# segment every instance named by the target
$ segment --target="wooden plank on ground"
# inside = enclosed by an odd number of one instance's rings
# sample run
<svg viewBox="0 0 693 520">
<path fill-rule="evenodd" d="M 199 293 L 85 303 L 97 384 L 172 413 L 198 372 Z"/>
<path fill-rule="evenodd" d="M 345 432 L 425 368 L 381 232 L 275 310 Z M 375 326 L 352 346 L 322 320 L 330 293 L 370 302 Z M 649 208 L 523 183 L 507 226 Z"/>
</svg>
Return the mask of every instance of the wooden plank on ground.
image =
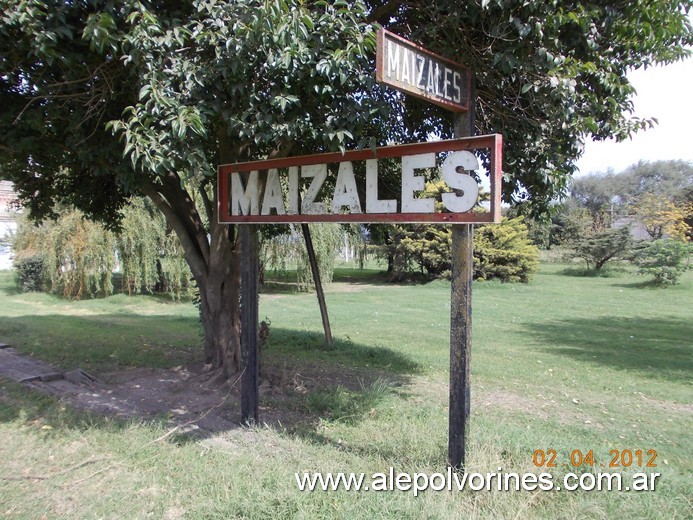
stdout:
<svg viewBox="0 0 693 520">
<path fill-rule="evenodd" d="M 39 380 L 44 381 L 52 381 L 63 377 L 62 371 L 51 365 L 43 361 L 19 353 L 15 350 L 11 348 L 5 348 L 0 350 L 0 376 L 1 376 L 20 383 Z"/>
</svg>

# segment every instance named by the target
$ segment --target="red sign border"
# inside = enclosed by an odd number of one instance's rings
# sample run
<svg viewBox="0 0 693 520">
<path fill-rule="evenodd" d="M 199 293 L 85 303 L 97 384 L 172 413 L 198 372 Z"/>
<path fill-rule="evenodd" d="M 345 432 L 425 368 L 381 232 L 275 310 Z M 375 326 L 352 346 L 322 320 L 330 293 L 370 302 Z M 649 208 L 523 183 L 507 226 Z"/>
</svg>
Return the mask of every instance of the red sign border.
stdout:
<svg viewBox="0 0 693 520">
<path fill-rule="evenodd" d="M 471 69 L 463 64 L 455 62 L 449 59 L 434 53 L 423 47 L 384 29 L 379 29 L 377 33 L 376 60 L 376 81 L 437 105 L 454 112 L 465 112 L 469 111 L 470 107 L 472 88 L 472 76 Z M 385 46 L 385 42 L 387 38 L 397 41 L 402 45 L 412 48 L 421 53 L 426 55 L 435 60 L 449 65 L 457 70 L 464 72 L 465 80 L 467 88 L 467 97 L 465 105 L 453 103 L 430 95 L 415 88 L 406 88 L 401 85 L 388 81 L 384 75 Z"/>
<path fill-rule="evenodd" d="M 387 222 L 410 223 L 488 223 L 499 222 L 501 218 L 502 146 L 502 134 L 497 134 L 486 135 L 421 143 L 407 144 L 343 152 L 337 152 L 219 165 L 217 171 L 217 204 L 218 222 L 224 224 L 262 224 L 327 222 L 348 223 L 383 223 Z M 427 153 L 436 153 L 489 148 L 490 156 L 490 208 L 489 212 L 441 213 L 367 213 L 315 215 L 307 214 L 285 215 L 249 215 L 231 216 L 229 210 L 229 180 L 231 172 L 243 172 L 328 163 L 402 157 Z"/>
</svg>

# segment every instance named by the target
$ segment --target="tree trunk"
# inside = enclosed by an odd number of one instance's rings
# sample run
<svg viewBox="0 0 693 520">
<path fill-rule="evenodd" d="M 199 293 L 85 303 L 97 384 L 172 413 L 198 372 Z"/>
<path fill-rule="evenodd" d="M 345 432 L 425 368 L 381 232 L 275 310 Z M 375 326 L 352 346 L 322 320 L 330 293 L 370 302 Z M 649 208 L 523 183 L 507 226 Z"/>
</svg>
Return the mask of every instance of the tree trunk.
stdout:
<svg viewBox="0 0 693 520">
<path fill-rule="evenodd" d="M 240 310 L 240 243 L 229 241 L 226 247 L 231 251 L 223 251 L 221 256 L 229 260 L 215 261 L 215 252 L 210 259 L 209 273 L 206 283 L 197 282 L 200 293 L 200 312 L 204 335 L 204 350 L 205 362 L 211 365 L 213 369 L 222 369 L 226 377 L 230 377 L 240 369 L 240 335 L 241 331 Z"/>
<path fill-rule="evenodd" d="M 241 315 L 240 302 L 241 280 L 241 257 L 243 253 L 234 225 L 219 224 L 216 189 L 212 199 L 208 196 L 203 185 L 199 187 L 198 205 L 188 192 L 176 173 L 170 173 L 153 180 L 143 180 L 139 190 L 152 200 L 165 217 L 168 224 L 179 238 L 187 262 L 195 279 L 200 295 L 200 312 L 204 335 L 204 361 L 229 378 L 241 369 Z M 219 128 L 219 160 L 222 164 L 234 162 L 239 157 L 229 146 L 227 129 L 222 124 Z M 269 158 L 287 156 L 293 144 L 288 142 L 270 154 Z M 204 211 L 208 227 L 204 225 L 199 211 Z M 261 197 L 265 186 L 260 186 Z"/>
<path fill-rule="evenodd" d="M 395 267 L 395 263 L 394 254 L 391 249 L 392 242 L 392 238 L 389 232 L 386 232 L 384 241 L 385 243 L 387 254 L 387 273 L 390 274 L 394 272 Z"/>
<path fill-rule="evenodd" d="M 171 174 L 162 184 L 146 183 L 140 190 L 153 201 L 177 235 L 184 250 L 184 255 L 199 289 L 201 322 L 204 334 L 204 356 L 205 362 L 228 378 L 240 370 L 241 357 L 240 342 L 241 325 L 240 318 L 240 270 L 241 248 L 233 226 L 218 223 L 216 205 L 205 199 L 205 205 L 210 225 L 208 231 L 203 225 L 195 203 L 181 184 L 177 175 Z"/>
</svg>

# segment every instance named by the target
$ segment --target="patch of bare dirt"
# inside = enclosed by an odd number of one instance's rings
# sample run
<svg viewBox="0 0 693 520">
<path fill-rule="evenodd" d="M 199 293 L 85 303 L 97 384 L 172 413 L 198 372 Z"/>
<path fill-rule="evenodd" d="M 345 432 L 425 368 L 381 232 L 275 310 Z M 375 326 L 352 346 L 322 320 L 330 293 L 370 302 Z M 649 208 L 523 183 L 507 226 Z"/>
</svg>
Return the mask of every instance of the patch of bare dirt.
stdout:
<svg viewBox="0 0 693 520">
<path fill-rule="evenodd" d="M 86 384 L 75 384 L 65 379 L 45 382 L 40 380 L 29 383 L 33 387 L 56 396 L 75 407 L 100 414 L 114 415 L 123 418 L 164 418 L 174 425 L 190 431 L 217 431 L 234 427 L 237 420 L 234 416 L 233 405 L 237 399 L 233 399 L 234 390 L 229 383 L 219 383 L 215 374 L 205 369 L 204 365 L 199 364 L 171 369 L 136 368 L 100 375 L 99 380 Z"/>
<path fill-rule="evenodd" d="M 55 396 L 78 409 L 122 418 L 165 419 L 178 433 L 192 433 L 204 436 L 236 428 L 240 423 L 239 397 L 241 376 L 223 382 L 218 373 L 201 364 L 166 369 L 148 368 L 135 368 L 92 376 L 80 371 L 67 372 L 32 357 L 5 349 L 0 374 L 35 389 Z M 340 387 L 358 392 L 378 379 L 384 379 L 394 385 L 404 384 L 401 378 L 374 369 L 357 369 L 336 365 L 325 366 L 317 363 L 283 363 L 264 365 L 261 371 L 260 392 L 261 397 L 260 418 L 262 423 L 285 428 L 313 421 L 300 405 L 306 393 Z M 11 369 L 19 375 L 13 378 Z"/>
<path fill-rule="evenodd" d="M 647 404 L 667 411 L 674 412 L 693 413 L 693 404 L 676 403 L 669 401 L 663 401 L 655 399 L 648 397 L 641 393 L 640 396 L 643 401 Z"/>
<path fill-rule="evenodd" d="M 546 403 L 510 392 L 504 391 L 493 391 L 480 394 L 477 400 L 479 406 L 484 407 L 500 408 L 507 411 L 525 413 L 543 420 L 548 420 L 552 415 L 549 411 Z"/>
</svg>

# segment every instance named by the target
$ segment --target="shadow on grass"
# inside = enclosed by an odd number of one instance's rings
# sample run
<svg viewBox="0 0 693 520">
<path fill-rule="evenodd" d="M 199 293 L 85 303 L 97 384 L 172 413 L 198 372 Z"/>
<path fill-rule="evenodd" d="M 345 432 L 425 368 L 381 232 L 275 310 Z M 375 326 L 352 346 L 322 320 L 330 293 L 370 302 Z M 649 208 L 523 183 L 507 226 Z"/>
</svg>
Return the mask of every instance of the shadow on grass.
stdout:
<svg viewBox="0 0 693 520">
<path fill-rule="evenodd" d="M 349 268 L 335 268 L 333 276 L 333 283 L 342 283 L 358 285 L 392 285 L 388 274 L 383 271 L 368 269 L 360 270 Z M 314 292 L 314 288 L 311 287 L 309 291 L 301 290 L 297 282 L 296 274 L 290 272 L 286 273 L 272 271 L 266 273 L 260 291 L 261 294 L 289 294 L 310 292 Z M 331 284 L 327 283 L 324 288 L 329 288 Z"/>
<path fill-rule="evenodd" d="M 99 371 L 117 370 L 126 367 L 149 367 L 166 368 L 202 360 L 201 330 L 198 318 L 191 316 L 143 316 L 127 313 L 90 316 L 53 315 L 9 317 L 0 317 L 0 340 L 65 369 L 82 368 Z M 272 351 L 280 354 L 358 367 L 370 367 L 401 373 L 414 373 L 420 371 L 418 364 L 405 355 L 381 346 L 360 344 L 347 339 L 336 338 L 332 347 L 328 347 L 320 333 L 277 328 L 272 328 L 266 348 L 269 356 Z"/>
<path fill-rule="evenodd" d="M 690 382 L 690 375 L 693 368 L 693 356 L 691 356 L 691 322 L 681 319 L 632 318 L 603 317 L 595 319 L 575 318 L 561 321 L 548 326 L 544 323 L 528 326 L 526 333 L 534 339 L 539 339 L 545 344 L 544 351 L 569 357 L 581 362 L 614 368 L 620 370 L 636 372 L 641 375 L 655 379 L 666 379 L 673 382 Z"/>
<path fill-rule="evenodd" d="M 401 394 L 401 389 L 410 383 L 412 375 L 419 373 L 423 368 L 409 357 L 385 347 L 360 344 L 349 340 L 336 339 L 332 347 L 326 346 L 323 334 L 297 331 L 288 329 L 272 329 L 269 341 L 263 353 L 263 377 L 271 383 L 262 399 L 268 410 L 260 420 L 317 445 L 333 444 L 338 449 L 358 452 L 359 448 L 339 445 L 320 433 L 325 420 L 347 424 L 351 426 L 358 425 L 382 401 L 390 396 Z"/>
<path fill-rule="evenodd" d="M 303 292 L 295 281 L 276 279 L 265 279 L 260 288 L 260 294 L 294 294 Z"/>
<path fill-rule="evenodd" d="M 8 423 L 18 421 L 41 430 L 44 425 L 49 425 L 50 431 L 64 429 L 84 431 L 91 429 L 124 429 L 130 421 L 68 406 L 56 396 L 46 394 L 22 384 L 0 378 L 0 423 Z"/>
<path fill-rule="evenodd" d="M 363 269 L 364 270 L 349 268 L 335 268 L 332 281 L 337 282 L 355 284 L 380 285 L 392 285 L 389 274 L 385 270 Z"/>
<path fill-rule="evenodd" d="M 201 352 L 201 331 L 197 317 L 175 316 L 143 316 L 127 312 L 114 314 L 100 314 L 92 316 L 55 315 L 0 317 L 0 340 L 11 345 L 21 352 L 28 353 L 67 370 L 77 368 L 102 372 L 121 369 L 127 367 L 149 367 L 166 368 L 192 362 L 194 353 Z"/>
<path fill-rule="evenodd" d="M 558 274 L 575 277 L 607 278 L 613 278 L 621 276 L 628 272 L 627 269 L 620 267 L 607 267 L 597 270 L 592 268 L 576 267 L 569 267 L 558 272 Z"/>
<path fill-rule="evenodd" d="M 10 269 L 6 270 L 0 270 L 0 293 L 1 293 L 7 296 L 14 296 L 22 294 L 24 291 L 20 286 L 14 269 Z"/>
<path fill-rule="evenodd" d="M 366 269 L 361 270 L 352 268 L 335 268 L 333 276 L 333 283 L 342 283 L 356 285 L 382 286 L 405 285 L 424 285 L 437 279 L 430 275 L 418 272 L 408 272 L 400 273 L 397 279 L 393 279 L 393 275 L 384 270 Z M 295 273 L 272 272 L 266 273 L 260 292 L 267 294 L 280 294 L 301 292 L 298 287 Z M 331 284 L 325 284 L 327 289 Z M 313 288 L 308 292 L 313 292 Z"/>
<path fill-rule="evenodd" d="M 654 280 L 645 280 L 640 282 L 624 283 L 620 283 L 612 284 L 613 287 L 617 287 L 631 289 L 640 289 L 661 290 L 670 287 L 669 285 L 661 284 L 656 283 Z"/>
<path fill-rule="evenodd" d="M 321 334 L 274 327 L 263 353 L 260 421 L 281 429 L 287 428 L 317 442 L 318 427 L 324 420 L 343 421 L 357 425 L 376 404 L 410 380 L 410 375 L 420 371 L 419 365 L 406 356 L 386 348 L 337 339 L 332 347 L 327 347 Z M 198 342 L 191 348 L 171 345 L 164 336 L 185 328 L 193 338 L 198 325 L 195 318 L 115 314 L 82 317 L 55 315 L 0 319 L 0 330 L 13 330 L 13 346 L 64 369 L 80 366 L 93 369 L 97 377 L 104 371 L 131 367 L 164 369 L 202 359 L 202 348 Z M 193 436 L 170 435 L 169 442 L 191 442 L 204 436 L 240 428 L 239 385 L 229 389 L 229 383 L 211 381 L 201 386 L 189 387 L 184 392 L 181 386 L 165 385 L 164 394 L 151 395 L 152 403 L 165 403 L 152 410 L 148 402 L 140 404 L 147 414 L 130 419 L 117 419 L 117 401 L 112 416 L 104 411 L 73 410 L 55 397 L 44 395 L 30 387 L 0 380 L 0 421 L 48 424 L 54 429 L 119 427 L 134 420 L 157 426 L 159 430 L 170 427 L 173 409 L 199 409 L 197 398 L 204 394 L 211 403 L 211 415 L 200 413 L 210 426 Z M 112 376 L 111 385 L 104 388 L 116 390 L 112 395 L 122 396 L 128 389 L 122 378 Z M 152 376 L 167 381 L 167 377 L 160 372 Z M 22 343 L 21 338 L 31 335 L 30 342 Z M 137 379 L 137 386 L 147 384 Z"/>
<path fill-rule="evenodd" d="M 22 294 L 25 292 L 17 285 L 5 285 L 0 288 L 0 292 L 6 296 L 10 297 L 15 296 L 17 296 Z"/>
<path fill-rule="evenodd" d="M 347 366 L 379 369 L 397 373 L 418 373 L 421 368 L 417 363 L 407 356 L 385 347 L 356 343 L 349 339 L 335 338 L 332 347 L 326 345 L 323 334 L 314 332 L 300 331 L 290 329 L 272 328 L 266 347 L 266 355 L 270 356 L 274 353 L 295 358 L 334 363 Z"/>
</svg>

